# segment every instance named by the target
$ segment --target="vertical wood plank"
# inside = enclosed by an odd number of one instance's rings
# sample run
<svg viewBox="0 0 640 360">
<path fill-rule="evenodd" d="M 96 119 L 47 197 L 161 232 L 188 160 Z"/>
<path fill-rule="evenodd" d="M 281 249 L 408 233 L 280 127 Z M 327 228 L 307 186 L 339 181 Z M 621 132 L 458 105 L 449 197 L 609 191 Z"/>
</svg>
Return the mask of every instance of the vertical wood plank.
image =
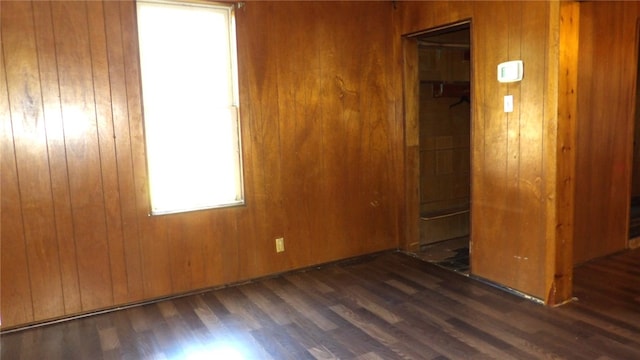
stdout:
<svg viewBox="0 0 640 360">
<path fill-rule="evenodd" d="M 349 29 L 352 25 L 362 26 L 362 22 L 356 18 L 344 23 L 340 16 L 352 12 L 348 10 L 349 4 L 342 4 L 338 7 L 332 8 L 321 6 L 299 15 L 305 18 L 314 12 L 327 22 L 323 25 L 316 24 L 313 47 L 321 47 L 328 54 L 336 53 L 339 49 L 343 49 L 345 57 L 325 56 L 317 56 L 319 72 L 318 79 L 320 112 L 318 117 L 319 126 L 322 169 L 319 184 L 324 197 L 316 200 L 322 207 L 321 211 L 327 214 L 323 221 L 325 225 L 324 234 L 314 241 L 312 249 L 316 261 L 321 262 L 331 257 L 331 253 L 348 253 L 355 243 L 349 241 L 351 234 L 359 224 L 358 218 L 360 211 L 355 209 L 356 204 L 361 203 L 362 187 L 355 189 L 349 177 L 340 176 L 348 171 L 362 173 L 362 160 L 359 154 L 360 149 L 354 144 L 360 144 L 365 140 L 362 131 L 367 126 L 357 120 L 365 110 L 361 108 L 361 100 L 364 93 L 360 83 L 366 72 L 366 63 L 362 61 L 361 78 L 353 75 L 350 52 L 362 47 L 362 44 L 350 42 L 352 35 Z M 340 206 L 331 199 L 351 199 L 350 205 Z M 350 229 L 345 224 L 352 224 Z M 351 144 L 346 139 L 352 139 Z"/>
<path fill-rule="evenodd" d="M 633 152 L 632 137 L 636 96 L 635 92 L 637 67 L 637 21 L 640 11 L 637 2 L 588 2 L 580 4 L 580 53 L 593 55 L 579 57 L 578 87 L 580 91 L 578 98 L 578 112 L 580 119 L 577 130 L 576 159 L 574 262 L 578 263 L 624 249 L 627 245 L 630 186 L 630 157 Z"/>
<path fill-rule="evenodd" d="M 34 319 L 44 319 L 64 313 L 64 307 L 52 197 L 52 191 L 50 182 L 46 132 L 38 67 L 38 57 L 34 29 L 32 4 L 28 2 L 14 2 L 3 5 L 2 9 L 12 15 L 3 19 L 2 35 L 13 137 L 24 232 L 30 280 L 33 303 Z"/>
<path fill-rule="evenodd" d="M 555 187 L 557 162 L 555 157 L 557 114 L 557 94 L 549 91 L 557 91 L 557 59 L 557 50 L 556 41 L 551 41 L 552 36 L 557 38 L 557 28 L 551 29 L 549 23 L 550 14 L 548 2 L 522 2 L 522 13 L 530 15 L 522 18 L 523 32 L 520 43 L 528 45 L 523 47 L 521 55 L 527 62 L 527 81 L 522 80 L 521 102 L 522 106 L 520 171 L 521 175 L 521 208 L 523 212 L 519 227 L 521 230 L 531 221 L 540 225 L 514 235 L 520 238 L 518 252 L 512 255 L 521 257 L 517 260 L 519 266 L 514 268 L 514 272 L 523 274 L 517 283 L 521 291 L 546 300 L 549 282 L 554 271 L 546 272 L 555 265 L 553 254 L 547 252 L 548 246 L 553 247 L 556 241 L 555 234 L 549 236 L 545 233 L 551 223 L 555 223 L 555 217 L 546 206 L 557 202 L 555 197 L 544 196 Z M 546 269 L 543 276 L 538 275 L 541 267 Z M 535 81 L 539 79 L 546 81 Z"/>
<path fill-rule="evenodd" d="M 271 44 L 275 39 L 271 34 L 275 20 L 273 16 L 276 5 L 272 3 L 256 2 L 237 11 L 237 22 L 244 25 L 237 28 L 239 66 L 240 114 L 242 137 L 246 208 L 238 218 L 240 229 L 244 235 L 237 237 L 242 250 L 240 260 L 242 275 L 250 277 L 256 274 L 282 271 L 290 266 L 289 257 L 284 253 L 275 254 L 274 238 L 284 236 L 284 222 L 282 192 L 287 190 L 282 187 L 281 159 L 282 155 L 279 132 L 279 107 L 270 105 L 278 102 L 278 91 L 277 62 L 281 52 Z M 288 239 L 285 237 L 285 248 Z"/>
<path fill-rule="evenodd" d="M 127 80 L 125 70 L 124 50 L 122 37 L 124 32 L 130 33 L 134 29 L 122 27 L 120 10 L 121 2 L 103 1 L 106 35 L 106 47 L 109 70 L 109 79 L 114 139 L 116 168 L 114 169 L 118 176 L 118 187 L 120 206 L 120 215 L 122 226 L 123 248 L 126 266 L 128 301 L 136 301 L 142 299 L 143 288 L 139 238 L 138 217 L 137 208 L 135 199 L 136 195 L 134 179 L 127 92 Z"/>
<path fill-rule="evenodd" d="M 389 117 L 396 120 L 392 135 L 394 139 L 395 148 L 389 161 L 394 164 L 395 182 L 393 186 L 393 201 L 396 203 L 392 206 L 393 212 L 397 214 L 395 227 L 396 231 L 395 238 L 395 242 L 399 249 L 407 249 L 409 240 L 407 233 L 407 215 L 404 210 L 405 206 L 406 182 L 404 175 L 406 171 L 405 156 L 404 120 L 402 116 L 404 103 L 404 98 L 394 95 L 392 104 L 389 109 Z M 390 15 L 391 21 L 392 36 L 391 41 L 392 45 L 389 68 L 392 74 L 398 75 L 403 74 L 403 46 L 404 39 L 402 36 L 398 36 L 400 24 L 397 20 L 401 12 L 392 4 Z M 390 75 L 390 85 L 387 90 L 393 94 L 401 94 L 404 84 L 403 77 Z"/>
<path fill-rule="evenodd" d="M 0 137 L 1 176 L 0 189 L 1 194 L 0 223 L 1 234 L 0 239 L 0 263 L 2 267 L 0 271 L 0 313 L 2 313 L 2 325 L 8 325 L 26 323 L 34 320 L 33 306 L 26 249 L 21 203 L 12 126 L 12 115 L 9 101 L 7 77 L 4 63 L 6 40 L 0 44 L 0 118 L 3 119 Z M 7 6 L 4 1 L 0 6 L 0 30 L 5 40 L 8 31 L 4 28 L 9 21 L 3 16 L 7 14 Z"/>
<path fill-rule="evenodd" d="M 318 31 L 319 24 L 314 21 L 310 23 L 303 14 L 309 14 L 319 5 L 316 3 L 280 3 L 274 28 L 276 34 L 280 34 L 280 49 L 296 49 L 299 59 L 308 59 L 304 67 L 297 66 L 285 56 L 278 57 L 277 74 L 279 82 L 278 97 L 280 138 L 282 149 L 282 172 L 291 176 L 282 177 L 284 211 L 285 215 L 285 237 L 289 239 L 287 255 L 292 266 L 296 267 L 312 261 L 313 252 L 320 247 L 316 243 L 324 244 L 326 240 L 317 235 L 324 233 L 322 223 L 326 199 L 321 195 L 324 187 L 323 179 L 324 159 L 322 144 L 323 135 L 322 131 L 323 111 L 320 100 L 322 80 L 324 76 L 321 61 L 315 52 L 318 47 L 318 39 L 311 35 Z M 290 32 L 290 29 L 296 29 L 306 27 L 309 31 Z"/>
<path fill-rule="evenodd" d="M 471 44 L 481 54 L 475 61 L 479 78 L 477 86 L 482 88 L 480 93 L 482 97 L 476 99 L 479 112 L 473 121 L 478 123 L 474 127 L 482 127 L 483 139 L 478 139 L 474 136 L 474 145 L 481 152 L 474 159 L 477 164 L 473 169 L 479 169 L 477 173 L 472 174 L 473 182 L 472 215 L 473 219 L 472 228 L 471 268 L 474 274 L 495 280 L 511 274 L 505 274 L 502 267 L 498 266 L 494 259 L 505 261 L 508 253 L 504 245 L 508 240 L 502 234 L 510 209 L 507 199 L 506 169 L 507 159 L 507 119 L 502 107 L 504 92 L 495 79 L 496 64 L 508 60 L 509 22 L 489 23 L 486 19 L 488 13 L 497 18 L 508 18 L 508 3 L 501 2 L 496 4 L 478 3 L 473 11 L 479 18 L 474 27 L 474 39 L 492 38 L 496 40 L 491 42 L 480 41 Z"/>
<path fill-rule="evenodd" d="M 93 84 L 90 42 L 87 19 L 87 4 L 83 2 L 55 2 L 51 3 L 55 38 L 65 139 L 74 226 L 74 233 L 77 249 L 79 279 L 83 311 L 113 305 L 113 297 L 108 240 L 107 236 L 105 207 L 101 169 L 95 98 Z"/>
<path fill-rule="evenodd" d="M 148 181 L 146 169 L 145 147 L 139 65 L 135 2 L 120 2 L 120 16 L 123 28 L 122 33 L 123 48 L 126 55 L 124 67 L 126 79 L 126 91 L 128 111 L 129 116 L 128 121 L 134 182 L 135 186 L 135 198 L 137 210 L 136 218 L 139 222 L 139 237 L 143 278 L 144 297 L 149 298 L 161 296 L 172 292 L 170 257 L 167 235 L 166 224 L 162 217 L 150 217 L 150 203 L 148 191 Z"/>
<path fill-rule="evenodd" d="M 59 86 L 50 3 L 37 1 L 33 2 L 34 20 L 38 53 L 39 70 L 42 93 L 49 159 L 49 163 L 58 248 L 60 262 L 62 285 L 64 296 L 65 313 L 78 313 L 81 309 L 77 262 L 70 196 L 69 192 L 65 144 L 60 99 Z"/>
<path fill-rule="evenodd" d="M 193 239 L 189 236 L 182 236 L 188 234 L 189 230 L 184 223 L 185 214 L 172 214 L 164 219 L 166 223 L 168 247 L 169 253 L 172 254 L 170 258 L 171 284 L 171 291 L 180 292 L 184 292 L 189 289 L 191 279 L 190 264 L 191 258 L 189 250 L 190 248 L 190 243 L 197 240 Z M 198 225 L 195 221 L 189 221 L 189 227 Z"/>
<path fill-rule="evenodd" d="M 190 289 L 188 290 L 207 287 L 207 274 L 205 273 L 206 263 L 210 260 L 205 257 L 204 249 L 206 245 L 216 238 L 213 231 L 211 231 L 210 218 L 209 213 L 201 212 L 197 214 L 197 222 L 198 226 L 191 227 L 192 232 L 187 232 L 187 238 L 193 239 L 196 241 L 192 241 L 188 244 L 189 248 L 190 258 L 189 269 L 191 277 Z M 221 239 L 220 241 L 225 241 Z"/>
<path fill-rule="evenodd" d="M 100 165 L 102 180 L 102 192 L 104 200 L 105 221 L 109 259 L 109 266 L 113 291 L 113 302 L 118 303 L 124 303 L 128 301 L 128 290 L 121 215 L 120 196 L 116 152 L 114 140 L 115 136 L 113 120 L 109 65 L 108 60 L 105 27 L 105 16 L 102 2 L 87 2 L 87 18 L 91 58 L 93 85 L 93 92 L 95 97 L 96 117 Z"/>
<path fill-rule="evenodd" d="M 470 199 L 470 241 L 469 245 L 470 257 L 470 272 L 475 273 L 477 250 L 482 234 L 483 220 L 487 215 L 482 210 L 488 200 L 486 194 L 481 190 L 485 188 L 485 178 L 481 175 L 484 168 L 484 153 L 486 134 L 484 124 L 486 116 L 484 103 L 488 89 L 487 85 L 493 75 L 481 65 L 483 60 L 490 49 L 482 45 L 484 37 L 487 31 L 487 24 L 476 18 L 471 20 L 470 28 L 471 42 L 470 54 L 471 58 L 471 127 L 470 146 L 471 150 Z M 474 3 L 472 10 L 474 14 L 479 10 L 479 3 Z"/>
<path fill-rule="evenodd" d="M 555 251 L 555 266 L 554 283 L 551 287 L 555 290 L 547 301 L 552 304 L 557 304 L 571 298 L 573 278 L 572 273 L 573 263 L 574 221 L 575 187 L 575 173 L 577 117 L 578 73 L 580 14 L 580 5 L 576 3 L 570 3 L 562 2 L 560 6 L 559 40 L 558 89 L 558 145 L 556 151 L 559 164 L 558 169 L 557 197 L 558 201 L 557 210 L 557 239 Z"/>
<path fill-rule="evenodd" d="M 540 159 L 540 148 L 528 142 L 526 128 L 527 124 L 532 122 L 536 124 L 535 115 L 527 113 L 529 103 L 526 95 L 531 87 L 535 85 L 535 81 L 528 82 L 523 80 L 519 82 L 499 84 L 498 105 L 503 105 L 503 96 L 512 95 L 514 104 L 513 112 L 509 113 L 502 112 L 506 120 L 505 179 L 504 187 L 505 199 L 505 209 L 503 223 L 504 235 L 497 245 L 500 249 L 503 264 L 510 268 L 519 269 L 532 262 L 527 260 L 534 257 L 526 251 L 527 241 L 516 242 L 508 240 L 517 237 L 521 238 L 527 235 L 519 234 L 524 219 L 533 215 L 528 212 L 532 203 L 527 203 L 528 194 L 523 194 L 523 190 L 531 186 L 532 181 L 527 176 L 525 168 Z M 527 30 L 523 25 L 524 2 L 507 2 L 507 28 L 506 57 L 499 62 L 512 60 L 523 59 L 527 49 L 521 49 L 520 43 L 524 41 Z M 519 270 L 514 270 L 505 275 L 509 283 L 526 286 L 526 278 L 518 279 Z M 527 78 L 535 79 L 535 75 L 531 75 L 531 57 L 524 60 L 527 65 Z"/>
<path fill-rule="evenodd" d="M 419 152 L 419 111 L 418 107 L 419 101 L 419 69 L 417 47 L 416 39 L 407 39 L 402 40 L 403 62 L 403 67 L 402 71 L 405 80 L 403 84 L 404 97 L 406 98 L 404 105 L 404 143 L 406 147 L 404 160 L 406 172 L 405 179 L 405 200 L 404 208 L 407 224 L 405 231 L 405 248 L 412 251 L 419 251 L 419 206 L 420 202 L 419 183 L 419 161 L 420 157 Z"/>
<path fill-rule="evenodd" d="M 218 246 L 219 244 L 210 240 L 219 236 L 222 233 L 229 235 L 222 241 L 231 242 L 237 242 L 238 238 L 237 232 L 228 232 L 222 223 L 223 218 L 217 217 L 208 219 L 209 227 L 206 231 L 205 235 L 207 240 L 201 243 L 201 249 L 203 260 L 203 281 L 206 286 L 210 286 L 210 284 L 222 284 L 225 272 L 224 265 L 225 265 L 224 258 L 227 254 L 223 253 Z"/>
<path fill-rule="evenodd" d="M 171 270 L 171 263 L 170 240 L 168 234 L 168 222 L 163 217 L 151 216 L 151 212 L 148 185 L 148 175 L 146 171 L 142 173 L 141 168 L 146 170 L 146 166 L 143 113 L 141 94 L 139 60 L 136 55 L 135 61 L 125 62 L 127 77 L 127 93 L 129 100 L 130 125 L 132 141 L 132 152 L 134 160 L 134 169 L 140 226 L 140 239 L 144 281 L 144 297 L 156 297 L 171 293 L 173 288 L 173 274 Z M 136 25 L 135 12 L 135 3 L 122 3 L 122 13 L 123 23 L 127 17 L 126 23 L 134 30 Z M 138 45 L 137 32 L 133 32 L 128 36 L 123 31 L 123 40 L 125 44 L 125 51 L 129 52 L 129 56 L 138 53 Z"/>
<path fill-rule="evenodd" d="M 595 228 L 599 223 L 587 226 L 591 219 L 600 218 L 595 207 L 587 206 L 583 203 L 583 197 L 595 191 L 595 184 L 599 181 L 594 172 L 598 170 L 585 164 L 592 162 L 589 143 L 600 149 L 604 148 L 592 139 L 594 135 L 583 121 L 578 121 L 576 133 L 576 153 L 575 220 L 573 254 L 574 265 L 582 262 L 591 257 L 592 239 L 598 232 Z M 591 83 L 592 69 L 594 69 L 595 56 L 580 56 L 578 60 L 578 86 L 580 90 L 577 107 L 578 117 L 587 118 L 588 114 L 582 114 L 588 106 L 593 89 Z M 580 13 L 579 45 L 581 53 L 595 54 L 596 39 L 594 33 L 594 23 L 593 10 L 581 4 Z"/>
<path fill-rule="evenodd" d="M 367 179 L 365 186 L 361 186 L 357 177 L 352 178 L 351 189 L 362 188 L 360 197 L 354 207 L 357 227 L 347 222 L 343 224 L 343 229 L 353 229 L 346 241 L 352 245 L 349 252 L 340 256 L 352 256 L 366 252 L 385 250 L 390 248 L 389 239 L 393 239 L 394 235 L 395 214 L 388 212 L 394 206 L 391 198 L 395 184 L 393 169 L 390 165 L 393 153 L 398 141 L 392 136 L 395 119 L 391 118 L 394 95 L 388 91 L 392 77 L 388 72 L 392 67 L 392 61 L 388 55 L 392 50 L 389 34 L 391 27 L 391 19 L 388 13 L 389 5 L 385 3 L 368 4 L 352 2 L 354 9 L 344 13 L 360 13 L 371 7 L 372 14 L 360 23 L 348 21 L 346 17 L 342 21 L 353 26 L 344 30 L 351 35 L 351 44 L 359 43 L 363 47 L 351 47 L 354 51 L 350 57 L 355 58 L 364 54 L 363 64 L 351 63 L 350 75 L 359 79 L 358 89 L 359 108 L 351 110 L 346 106 L 347 102 L 343 100 L 345 109 L 359 114 L 356 121 L 350 121 L 351 126 L 358 126 L 359 133 L 348 133 L 346 144 L 352 144 L 353 139 L 361 138 L 360 144 L 349 145 L 359 158 L 359 167 L 360 179 Z M 375 46 L 365 46 L 366 42 L 360 42 L 358 32 L 365 28 Z M 356 242 L 348 240 L 363 237 L 368 241 Z M 347 164 L 341 173 L 350 171 L 352 164 Z M 345 48 L 349 48 L 348 44 L 343 43 Z M 339 39 L 346 39 L 340 35 Z"/>
</svg>

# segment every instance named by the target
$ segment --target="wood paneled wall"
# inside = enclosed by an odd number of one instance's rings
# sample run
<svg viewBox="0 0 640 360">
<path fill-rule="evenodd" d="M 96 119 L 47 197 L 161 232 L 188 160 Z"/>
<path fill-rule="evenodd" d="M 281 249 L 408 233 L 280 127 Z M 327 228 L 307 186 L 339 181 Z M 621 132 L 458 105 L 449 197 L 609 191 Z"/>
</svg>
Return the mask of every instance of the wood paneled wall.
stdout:
<svg viewBox="0 0 640 360">
<path fill-rule="evenodd" d="M 636 146 L 640 143 L 640 126 L 635 126 L 635 124 L 640 123 L 640 92 L 636 91 L 635 106 L 634 128 L 634 141 L 633 139 L 635 145 L 633 150 L 631 192 L 631 197 L 640 198 L 640 146 Z M 636 88 L 638 83 L 640 83 L 640 72 L 639 70 L 636 76 Z"/>
<path fill-rule="evenodd" d="M 149 216 L 134 6 L 133 1 L 1 1 L 0 116 L 2 120 L 1 309 L 3 329 L 30 323 L 234 282 L 329 261 L 397 247 L 402 188 L 402 124 L 396 117 L 401 101 L 396 92 L 399 78 L 392 76 L 392 4 L 388 2 L 249 2 L 237 12 L 240 97 L 246 206 L 163 216 Z M 285 237 L 286 252 L 277 254 L 273 239 Z"/>
<path fill-rule="evenodd" d="M 5 328 L 219 285 L 399 246 L 407 248 L 418 236 L 417 177 L 410 176 L 418 154 L 417 108 L 402 104 L 418 91 L 402 77 L 418 69 L 402 55 L 417 55 L 402 35 L 465 19 L 472 19 L 472 273 L 555 304 L 570 297 L 571 263 L 620 249 L 626 232 L 631 128 L 627 120 L 634 96 L 636 60 L 635 27 L 638 11 L 636 3 L 580 2 L 580 92 L 574 85 L 577 4 L 554 2 L 249 2 L 237 12 L 241 115 L 246 206 L 164 216 L 149 216 L 134 8 L 133 1 L 4 1 L 0 3 L 2 49 L 0 58 L 1 178 L 1 328 Z M 519 58 L 525 62 L 525 78 L 521 83 L 499 84 L 495 79 L 496 63 Z M 576 93 L 580 119 L 578 123 L 575 256 L 571 257 L 573 205 L 573 143 Z M 502 96 L 514 94 L 515 112 L 506 115 L 502 110 Z M 285 237 L 286 252 L 276 254 L 273 238 Z"/>
<path fill-rule="evenodd" d="M 566 258 L 555 252 L 565 250 L 556 248 L 557 243 L 571 240 L 571 219 L 567 209 L 560 207 L 557 201 L 562 191 L 572 193 L 572 187 L 562 188 L 558 184 L 571 183 L 572 164 L 562 165 L 567 161 L 560 150 L 565 148 L 564 139 L 571 141 L 571 129 L 558 122 L 558 77 L 561 66 L 558 49 L 560 26 L 560 4 L 556 2 L 400 2 L 396 31 L 396 37 L 464 20 L 471 19 L 472 45 L 472 187 L 471 270 L 473 274 L 533 296 L 552 304 L 568 299 L 571 286 L 571 268 L 566 272 Z M 409 90 L 407 117 L 407 192 L 408 204 L 417 184 L 411 172 L 417 147 L 413 121 L 412 96 Z M 502 62 L 517 59 L 524 60 L 525 75 L 521 82 L 501 84 L 496 81 L 496 65 Z M 503 96 L 509 94 L 514 96 L 514 112 L 503 113 Z M 409 247 L 413 217 L 417 210 L 407 209 L 408 239 L 402 246 Z M 557 234 L 558 226 L 567 229 L 567 233 Z M 412 65 L 404 65 L 404 71 L 415 71 Z"/>
<path fill-rule="evenodd" d="M 634 2 L 593 1 L 581 3 L 580 44 L 578 113 L 579 117 L 577 157 L 576 208 L 574 254 L 575 264 L 625 249 L 628 243 L 628 225 L 633 147 L 634 116 L 636 97 L 636 76 L 638 64 L 638 52 L 637 23 L 640 16 L 640 3 Z"/>
</svg>

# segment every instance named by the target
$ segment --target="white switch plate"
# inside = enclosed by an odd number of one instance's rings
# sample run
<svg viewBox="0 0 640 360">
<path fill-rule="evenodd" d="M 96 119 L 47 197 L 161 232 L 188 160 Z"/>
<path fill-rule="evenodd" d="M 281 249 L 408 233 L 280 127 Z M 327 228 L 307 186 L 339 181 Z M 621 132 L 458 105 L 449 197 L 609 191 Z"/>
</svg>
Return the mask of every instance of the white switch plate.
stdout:
<svg viewBox="0 0 640 360">
<path fill-rule="evenodd" d="M 504 112 L 509 113 L 513 112 L 513 96 L 511 95 L 507 95 L 505 96 L 504 97 Z"/>
</svg>

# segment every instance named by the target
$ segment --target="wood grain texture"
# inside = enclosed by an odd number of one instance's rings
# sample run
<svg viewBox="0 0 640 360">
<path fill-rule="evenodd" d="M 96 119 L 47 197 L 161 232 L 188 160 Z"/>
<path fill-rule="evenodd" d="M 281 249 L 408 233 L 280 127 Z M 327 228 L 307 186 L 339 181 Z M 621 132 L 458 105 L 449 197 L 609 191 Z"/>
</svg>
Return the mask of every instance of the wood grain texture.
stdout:
<svg viewBox="0 0 640 360">
<path fill-rule="evenodd" d="M 578 263 L 627 248 L 633 142 L 636 78 L 638 63 L 637 52 L 637 22 L 640 15 L 640 8 L 636 2 L 589 2 L 580 5 L 580 52 L 586 56 L 579 56 L 578 86 L 579 90 L 577 107 L 580 120 L 577 125 L 575 223 L 574 262 Z"/>
<path fill-rule="evenodd" d="M 128 301 L 128 292 L 123 235 L 118 175 L 117 164 L 115 137 L 113 118 L 109 64 L 107 52 L 105 26 L 105 16 L 103 3 L 97 2 L 87 3 L 87 22 L 92 25 L 89 29 L 90 50 L 91 54 L 93 87 L 95 97 L 97 132 L 100 164 L 105 213 L 105 221 L 109 259 L 109 265 L 111 280 L 113 284 L 113 302 L 122 303 Z"/>
<path fill-rule="evenodd" d="M 57 58 L 61 105 L 67 154 L 67 167 L 73 219 L 74 237 L 76 245 L 81 301 L 83 310 L 95 309 L 107 306 L 113 303 L 113 293 L 110 264 L 105 202 L 101 164 L 96 103 L 91 52 L 91 42 L 86 3 L 51 2 Z"/>
<path fill-rule="evenodd" d="M 19 195 L 20 213 L 26 257 L 34 317 L 39 318 L 53 317 L 64 310 L 56 234 L 56 226 L 54 217 L 47 148 L 47 140 L 39 75 L 37 48 L 33 23 L 33 11 L 31 3 L 11 3 L 8 12 L 14 16 L 8 16 L 3 12 L 2 26 L 4 59 L 8 89 L 10 118 L 3 118 L 3 122 L 10 121 L 13 133 L 12 139 L 15 152 L 8 152 L 9 156 L 13 153 L 15 157 L 15 170 L 7 172 L 16 174 Z M 7 211 L 11 212 L 16 204 L 9 204 Z M 10 229 L 13 224 L 6 224 Z M 3 273 L 12 271 L 8 268 Z M 12 141 L 7 137 L 4 141 Z M 24 265 L 12 264 L 19 267 Z"/>
<path fill-rule="evenodd" d="M 61 277 L 64 300 L 65 312 L 73 313 L 81 310 L 79 283 L 77 273 L 77 259 L 76 248 L 73 233 L 72 211 L 69 190 L 69 176 L 66 170 L 67 166 L 64 132 L 64 127 L 61 110 L 59 85 L 51 10 L 50 4 L 46 2 L 34 2 L 33 11 L 36 39 L 38 47 L 38 58 L 45 124 L 46 128 L 49 164 L 56 229 L 57 243 L 61 269 Z"/>
<path fill-rule="evenodd" d="M 121 226 L 123 246 L 123 252 L 125 259 L 127 293 L 130 300 L 141 300 L 143 291 L 138 224 L 136 220 L 136 194 L 134 181 L 130 123 L 129 118 L 127 82 L 123 33 L 123 20 L 120 16 L 120 10 L 121 2 L 104 2 L 104 13 L 107 59 L 109 70 L 109 77 L 110 97 L 112 105 L 112 118 L 110 122 L 113 127 L 113 142 L 116 166 L 113 172 L 117 174 L 117 197 L 119 201 L 120 211 L 118 215 Z M 144 168 L 139 170 L 144 172 Z"/>
<path fill-rule="evenodd" d="M 409 200 L 404 203 L 404 210 L 406 222 L 405 237 L 401 248 L 413 251 L 419 251 L 420 187 L 420 158 L 419 139 L 420 135 L 419 102 L 419 59 L 416 38 L 404 38 L 401 43 L 402 49 L 402 55 L 403 93 L 407 101 L 404 102 L 404 136 L 405 154 L 404 158 L 405 172 L 405 198 Z"/>
<path fill-rule="evenodd" d="M 559 163 L 556 189 L 557 205 L 557 226 L 552 230 L 558 233 L 555 248 L 555 271 L 553 288 L 557 292 L 549 297 L 549 302 L 558 303 L 571 297 L 573 280 L 572 276 L 573 262 L 575 185 L 577 110 L 577 98 L 579 90 L 577 82 L 578 74 L 578 54 L 580 13 L 579 4 L 564 2 L 559 7 L 561 21 L 558 41 L 559 45 L 558 104 L 558 138 L 557 155 Z"/>
<path fill-rule="evenodd" d="M 572 131 L 563 127 L 561 98 L 564 78 L 558 72 L 564 64 L 552 42 L 563 32 L 558 4 L 541 2 L 337 2 L 250 2 L 237 11 L 240 77 L 240 102 L 246 206 L 150 218 L 134 2 L 1 1 L 3 98 L 2 173 L 2 328 L 234 282 L 347 257 L 402 246 L 407 248 L 417 241 L 417 213 L 410 203 L 419 196 L 408 179 L 416 175 L 417 148 L 410 150 L 403 122 L 403 67 L 401 35 L 471 18 L 473 51 L 472 158 L 472 273 L 549 301 L 562 302 L 567 296 L 571 268 L 564 238 L 570 236 L 556 225 L 567 225 L 572 204 L 563 185 L 572 161 L 560 159 Z M 576 262 L 625 248 L 632 130 L 628 121 L 635 88 L 636 51 L 635 24 L 639 12 L 635 3 L 583 2 L 580 6 L 580 52 L 578 86 L 581 92 L 577 101 L 578 127 L 574 249 Z M 495 64 L 519 56 L 526 62 L 526 81 L 502 86 L 495 82 Z M 506 116 L 502 111 L 502 96 L 513 91 L 517 110 Z M 556 274 L 565 277 L 560 296 L 551 296 Z M 275 253 L 274 238 L 284 236 L 286 252 Z M 604 76 L 605 61 L 615 63 L 614 72 Z M 506 15 L 508 22 L 495 22 L 496 12 Z M 102 330 L 105 343 L 110 344 L 110 329 Z"/>
<path fill-rule="evenodd" d="M 558 84 L 558 52 L 555 40 L 558 35 L 560 17 L 555 4 L 540 2 L 422 2 L 400 3 L 397 19 L 400 23 L 398 36 L 409 34 L 444 25 L 471 19 L 472 104 L 471 177 L 471 272 L 475 275 L 500 283 L 547 301 L 553 285 L 556 264 L 557 216 L 565 216 L 566 208 L 558 215 L 556 205 L 558 150 L 557 136 Z M 502 84 L 496 81 L 496 65 L 502 62 L 521 58 L 526 65 L 526 76 L 521 82 Z M 503 99 L 504 95 L 514 95 L 514 111 L 510 113 L 503 112 Z M 405 176 L 413 176 L 412 170 L 406 169 Z M 406 202 L 418 201 L 407 196 Z M 414 219 L 407 218 L 408 227 Z M 506 21 L 494 21 L 497 17 Z"/>
<path fill-rule="evenodd" d="M 640 259 L 640 249 L 588 263 L 576 269 L 576 301 L 557 308 L 543 307 L 475 280 L 445 270 L 398 252 L 387 252 L 297 272 L 291 272 L 241 285 L 45 326 L 4 334 L 0 340 L 0 358 L 20 359 L 163 358 L 342 359 L 589 359 L 631 359 L 640 356 L 638 301 L 640 286 L 637 264 Z"/>
<path fill-rule="evenodd" d="M 1 1 L 3 79 L 7 105 L 2 138 L 3 157 L 2 254 L 2 329 L 11 327 L 239 281 L 324 262 L 397 247 L 402 175 L 397 171 L 402 155 L 402 124 L 396 121 L 398 78 L 391 74 L 391 3 L 251 2 L 236 12 L 240 84 L 240 103 L 246 206 L 164 216 L 149 216 L 149 205 L 134 1 Z M 274 238 L 284 236 L 286 252 L 275 253 Z M 103 342 L 111 344 L 110 329 L 103 329 Z"/>
<path fill-rule="evenodd" d="M 238 53 L 240 59 L 253 59 L 247 64 L 239 63 L 247 70 L 239 74 L 240 87 L 246 90 L 240 94 L 244 156 L 243 160 L 245 188 L 245 199 L 248 205 L 247 216 L 238 217 L 239 225 L 247 234 L 241 238 L 241 248 L 246 249 L 240 263 L 246 277 L 252 277 L 258 274 L 288 268 L 293 264 L 288 252 L 280 253 L 275 263 L 260 254 L 271 253 L 274 247 L 274 239 L 284 235 L 284 213 L 271 211 L 271 209 L 281 209 L 283 205 L 282 182 L 280 125 L 278 121 L 280 108 L 271 104 L 278 102 L 278 74 L 277 69 L 278 49 L 269 43 L 275 22 L 272 16 L 258 16 L 262 12 L 274 12 L 275 3 L 263 6 L 251 6 L 239 11 L 238 16 L 253 19 L 253 27 L 238 27 Z M 243 104 L 252 104 L 252 106 L 243 106 Z"/>
<path fill-rule="evenodd" d="M 31 287 L 24 284 L 30 284 L 29 268 L 23 265 L 27 263 L 26 246 L 24 235 L 24 225 L 16 164 L 12 122 L 3 120 L 0 134 L 1 168 L 2 176 L 0 184 L 1 188 L 0 226 L 2 230 L 2 238 L 10 238 L 15 240 L 11 242 L 3 242 L 0 254 L 0 264 L 4 264 L 0 271 L 0 291 L 2 295 L 2 322 L 10 324 L 25 323 L 30 322 L 34 319 Z M 4 63 L 4 49 L 6 42 L 2 41 L 2 56 L 0 56 L 0 119 L 10 119 L 11 115 L 6 73 Z"/>
</svg>

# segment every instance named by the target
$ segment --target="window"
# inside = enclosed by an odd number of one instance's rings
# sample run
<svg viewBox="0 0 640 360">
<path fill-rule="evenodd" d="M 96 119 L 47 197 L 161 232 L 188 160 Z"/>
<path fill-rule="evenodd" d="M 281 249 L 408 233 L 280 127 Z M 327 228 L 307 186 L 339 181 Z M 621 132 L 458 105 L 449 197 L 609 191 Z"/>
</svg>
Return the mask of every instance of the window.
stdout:
<svg viewBox="0 0 640 360">
<path fill-rule="evenodd" d="M 137 12 L 146 149 L 152 214 L 163 214 L 243 204 L 238 109 L 235 28 L 232 5 L 155 1 L 137 1 Z"/>
</svg>

